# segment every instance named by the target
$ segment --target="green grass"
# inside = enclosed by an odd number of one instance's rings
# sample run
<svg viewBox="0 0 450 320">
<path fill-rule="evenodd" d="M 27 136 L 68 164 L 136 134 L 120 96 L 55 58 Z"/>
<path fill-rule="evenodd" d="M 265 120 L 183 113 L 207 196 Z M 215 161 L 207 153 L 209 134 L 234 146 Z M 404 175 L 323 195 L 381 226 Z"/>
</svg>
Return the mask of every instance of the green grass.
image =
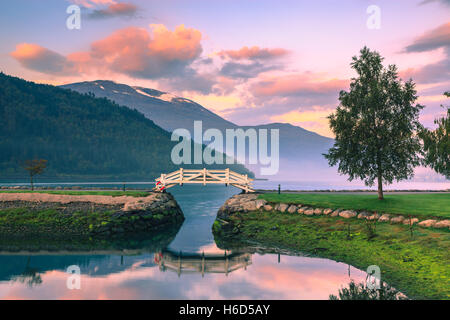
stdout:
<svg viewBox="0 0 450 320">
<path fill-rule="evenodd" d="M 98 226 L 104 223 L 110 223 L 112 212 L 76 212 L 72 214 L 62 214 L 59 210 L 55 209 L 40 210 L 36 212 L 28 208 L 13 208 L 0 210 L 0 235 L 23 235 L 23 236 L 40 234 L 55 235 L 87 235 L 91 230 L 90 225 L 94 226 Z"/>
<path fill-rule="evenodd" d="M 259 198 L 275 203 L 279 202 L 310 205 L 316 207 L 337 209 L 339 208 L 343 209 L 364 210 L 397 214 L 411 215 L 424 217 L 439 217 L 450 218 L 450 193 L 403 194 L 391 194 L 385 195 L 385 200 L 378 200 L 377 195 L 357 194 L 315 194 L 311 193 L 289 194 L 283 194 L 269 193 L 260 195 Z"/>
<path fill-rule="evenodd" d="M 149 195 L 149 193 L 144 191 L 83 191 L 69 190 L 71 191 L 65 190 L 58 191 L 50 190 L 37 190 L 33 191 L 29 190 L 0 190 L 0 193 L 43 193 L 47 194 L 66 195 L 98 195 L 111 196 L 115 197 L 122 196 L 145 197 Z"/>
<path fill-rule="evenodd" d="M 231 215 L 228 220 L 229 224 L 222 226 L 220 222 L 215 223 L 213 227 L 216 242 L 223 248 L 232 247 L 234 241 L 250 242 L 252 244 L 258 243 L 271 247 L 288 248 L 315 256 L 322 257 L 350 264 L 362 270 L 366 270 L 369 265 L 378 265 L 381 270 L 381 279 L 402 292 L 411 298 L 428 299 L 450 299 L 450 268 L 448 267 L 450 259 L 450 234 L 448 230 L 428 228 L 414 227 L 412 236 L 407 226 L 382 223 L 376 224 L 376 232 L 374 237 L 369 237 L 369 232 L 364 221 L 356 219 L 348 219 L 320 216 L 295 215 L 283 213 L 262 211 Z"/>
</svg>

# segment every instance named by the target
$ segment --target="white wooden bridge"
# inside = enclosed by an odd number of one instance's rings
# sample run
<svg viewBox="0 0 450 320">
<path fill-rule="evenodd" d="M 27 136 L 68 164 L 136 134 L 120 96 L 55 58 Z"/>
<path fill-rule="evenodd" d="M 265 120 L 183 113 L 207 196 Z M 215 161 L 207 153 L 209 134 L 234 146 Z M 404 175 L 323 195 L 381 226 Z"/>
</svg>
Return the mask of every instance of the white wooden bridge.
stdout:
<svg viewBox="0 0 450 320">
<path fill-rule="evenodd" d="M 152 190 L 163 192 L 163 191 L 176 185 L 191 184 L 200 184 L 204 185 L 211 184 L 220 184 L 231 185 L 245 191 L 246 193 L 253 192 L 252 183 L 253 179 L 247 177 L 249 175 L 242 175 L 228 169 L 220 170 L 208 170 L 205 168 L 196 170 L 192 169 L 185 169 L 181 168 L 178 170 L 167 174 L 163 174 L 158 178 L 156 180 L 156 187 Z"/>
</svg>

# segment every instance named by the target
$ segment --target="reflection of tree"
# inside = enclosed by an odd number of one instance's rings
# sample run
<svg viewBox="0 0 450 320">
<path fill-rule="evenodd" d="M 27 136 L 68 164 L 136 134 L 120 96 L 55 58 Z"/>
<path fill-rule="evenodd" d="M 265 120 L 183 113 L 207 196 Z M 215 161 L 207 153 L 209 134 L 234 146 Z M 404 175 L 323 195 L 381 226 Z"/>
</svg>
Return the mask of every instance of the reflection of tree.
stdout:
<svg viewBox="0 0 450 320">
<path fill-rule="evenodd" d="M 356 284 L 352 279 L 347 288 L 340 288 L 338 296 L 332 295 L 328 296 L 330 300 L 403 300 L 407 298 L 405 296 L 395 289 L 381 282 L 380 289 L 373 289 L 369 288 L 363 283 Z"/>
<path fill-rule="evenodd" d="M 43 282 L 39 270 L 30 266 L 30 257 L 28 257 L 25 269 L 20 275 L 16 276 L 11 280 L 13 281 L 17 281 L 21 283 L 25 283 L 30 287 L 31 287 L 39 285 Z"/>
</svg>

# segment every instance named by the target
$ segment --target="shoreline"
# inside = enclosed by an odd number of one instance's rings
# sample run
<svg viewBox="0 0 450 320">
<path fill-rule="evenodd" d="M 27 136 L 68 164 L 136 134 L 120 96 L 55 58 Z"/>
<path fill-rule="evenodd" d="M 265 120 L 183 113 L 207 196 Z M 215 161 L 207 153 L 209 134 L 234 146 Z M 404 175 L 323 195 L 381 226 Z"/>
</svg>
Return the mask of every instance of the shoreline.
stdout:
<svg viewBox="0 0 450 320">
<path fill-rule="evenodd" d="M 5 238 L 27 240 L 31 238 L 38 240 L 41 238 L 62 239 L 108 238 L 123 235 L 144 233 L 179 224 L 184 220 L 184 216 L 178 204 L 170 193 L 149 193 L 146 197 L 96 195 L 73 195 L 36 193 L 0 193 L 0 238 Z"/>
<path fill-rule="evenodd" d="M 421 226 L 417 223 L 406 224 L 401 221 L 377 223 L 366 214 L 358 218 L 358 214 L 344 211 L 343 215 L 332 216 L 321 211 L 299 212 L 293 210 L 289 211 L 290 205 L 286 204 L 280 208 L 281 204 L 276 208 L 258 199 L 256 195 L 238 195 L 229 199 L 219 210 L 212 228 L 215 240 L 220 248 L 225 249 L 244 244 L 259 243 L 266 246 L 284 248 L 315 256 L 349 264 L 361 270 L 366 270 L 369 265 L 377 265 L 381 268 L 382 279 L 411 298 L 428 299 L 450 299 L 450 271 L 447 266 L 450 259 L 450 236 L 449 227 L 438 228 Z M 230 204 L 228 201 L 239 197 L 243 201 L 236 200 Z"/>
</svg>

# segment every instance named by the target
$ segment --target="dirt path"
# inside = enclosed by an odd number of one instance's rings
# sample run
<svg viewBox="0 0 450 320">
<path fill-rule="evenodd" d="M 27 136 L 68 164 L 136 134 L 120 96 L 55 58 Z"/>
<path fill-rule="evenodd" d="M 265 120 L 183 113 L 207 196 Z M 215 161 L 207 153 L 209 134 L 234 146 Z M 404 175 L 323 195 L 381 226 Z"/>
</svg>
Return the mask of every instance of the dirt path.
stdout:
<svg viewBox="0 0 450 320">
<path fill-rule="evenodd" d="M 56 202 L 66 204 L 64 203 L 77 202 L 90 202 L 98 204 L 111 205 L 116 205 L 128 203 L 143 202 L 149 202 L 155 200 L 157 194 L 150 194 L 149 196 L 137 198 L 132 196 L 120 196 L 112 197 L 114 196 L 92 195 L 61 195 L 57 194 L 35 193 L 0 193 L 0 201 L 18 201 L 41 202 Z"/>
</svg>

